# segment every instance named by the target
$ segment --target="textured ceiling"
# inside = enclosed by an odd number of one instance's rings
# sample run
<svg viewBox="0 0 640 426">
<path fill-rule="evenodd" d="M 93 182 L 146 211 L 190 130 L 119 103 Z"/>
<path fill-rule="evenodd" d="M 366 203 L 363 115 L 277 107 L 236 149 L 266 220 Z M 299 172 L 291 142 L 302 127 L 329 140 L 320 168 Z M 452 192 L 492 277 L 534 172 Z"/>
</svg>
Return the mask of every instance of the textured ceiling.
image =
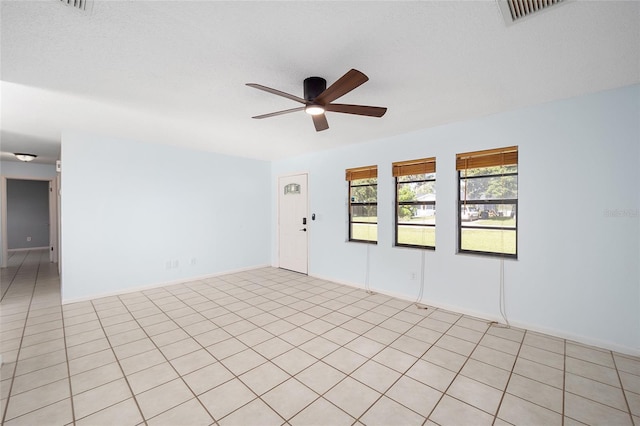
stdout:
<svg viewBox="0 0 640 426">
<path fill-rule="evenodd" d="M 95 1 L 91 13 L 81 13 L 54 0 L 38 1 L 1 1 L 2 159 L 8 159 L 7 152 L 32 151 L 44 162 L 56 160 L 62 132 L 81 131 L 264 159 L 277 159 L 369 140 L 535 104 L 640 82 L 640 2 L 572 1 L 511 26 L 506 26 L 495 1 L 328 2 L 322 1 L 289 2 L 147 1 Z M 327 113 L 330 129 L 317 134 L 308 115 L 300 112 L 257 121 L 250 116 L 296 107 L 297 103 L 244 86 L 250 81 L 302 96 L 302 79 L 316 74 L 331 83 L 352 67 L 361 70 L 371 79 L 338 102 L 389 107 L 382 119 Z"/>
</svg>

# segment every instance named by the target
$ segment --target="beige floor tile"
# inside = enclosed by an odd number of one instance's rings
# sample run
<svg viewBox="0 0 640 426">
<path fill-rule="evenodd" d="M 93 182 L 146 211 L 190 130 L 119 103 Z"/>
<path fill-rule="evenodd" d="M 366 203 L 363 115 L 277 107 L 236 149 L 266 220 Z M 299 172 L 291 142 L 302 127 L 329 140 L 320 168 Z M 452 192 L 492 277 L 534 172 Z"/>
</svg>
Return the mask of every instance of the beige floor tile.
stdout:
<svg viewBox="0 0 640 426">
<path fill-rule="evenodd" d="M 372 359 L 379 363 L 384 365 L 401 373 L 403 373 L 413 365 L 417 361 L 416 357 L 407 354 L 391 347 L 387 347 L 375 355 Z"/>
<path fill-rule="evenodd" d="M 382 396 L 360 419 L 364 424 L 373 426 L 378 425 L 383 426 L 392 425 L 420 425 L 424 422 L 425 418 L 413 411 L 401 405 L 389 398 Z"/>
<path fill-rule="evenodd" d="M 20 361 L 54 352 L 65 349 L 65 343 L 63 339 L 56 339 L 56 340 L 40 343 L 30 346 L 21 348 L 19 355 L 19 359 Z M 5 358 L 4 353 L 2 358 Z"/>
<path fill-rule="evenodd" d="M 510 372 L 494 366 L 472 359 L 468 359 L 461 371 L 460 374 L 472 379 L 488 385 L 500 390 L 502 390 L 506 387 L 510 374 Z"/>
<path fill-rule="evenodd" d="M 531 346 L 523 344 L 519 353 L 519 357 L 520 357 L 551 367 L 558 369 L 564 369 L 565 361 L 565 357 L 560 354 Z"/>
<path fill-rule="evenodd" d="M 114 347 L 113 346 L 113 350 L 118 358 L 119 359 L 123 359 L 146 352 L 156 348 L 152 341 L 148 338 L 143 339 L 139 340 Z"/>
<path fill-rule="evenodd" d="M 318 359 L 322 358 L 339 348 L 338 345 L 320 336 L 319 336 L 306 342 L 299 346 L 299 348 Z"/>
<path fill-rule="evenodd" d="M 181 378 L 175 380 L 168 382 L 153 388 L 136 396 L 140 408 L 145 418 L 151 418 L 163 412 L 181 404 L 193 398 L 194 395 Z"/>
<path fill-rule="evenodd" d="M 105 349 L 105 350 L 80 357 L 69 361 L 69 366 L 70 374 L 75 375 L 107 364 L 117 361 L 111 349 Z"/>
<path fill-rule="evenodd" d="M 267 362 L 245 373 L 239 377 L 242 382 L 258 395 L 261 395 L 289 379 L 291 376 L 271 362 Z"/>
<path fill-rule="evenodd" d="M 201 346 L 206 347 L 210 346 L 233 337 L 232 335 L 228 333 L 222 328 L 216 328 L 211 330 L 204 333 L 199 334 L 193 337 Z"/>
<path fill-rule="evenodd" d="M 279 385 L 260 397 L 281 416 L 286 419 L 290 419 L 316 399 L 319 395 L 314 392 L 298 381 L 292 378 Z"/>
<path fill-rule="evenodd" d="M 362 336 L 360 336 L 346 344 L 345 348 L 349 349 L 367 358 L 371 358 L 383 349 L 385 348 L 385 345 L 375 341 Z"/>
<path fill-rule="evenodd" d="M 80 419 L 108 407 L 132 397 L 131 393 L 124 379 L 119 379 L 73 396 L 74 410 L 76 419 Z"/>
<path fill-rule="evenodd" d="M 133 398 L 130 398 L 96 412 L 93 414 L 76 421 L 76 426 L 101 426 L 124 425 L 135 425 L 143 422 L 142 416 Z"/>
<path fill-rule="evenodd" d="M 220 362 L 237 376 L 242 374 L 268 361 L 267 359 L 251 349 L 246 349 L 246 350 L 226 358 Z"/>
<path fill-rule="evenodd" d="M 611 407 L 599 403 L 568 392 L 565 395 L 565 415 L 569 417 L 587 424 L 618 425 L 631 425 L 631 419 L 629 414 Z"/>
<path fill-rule="evenodd" d="M 442 393 L 418 381 L 406 376 L 402 376 L 385 394 L 386 396 L 409 408 L 424 417 L 428 416 L 436 405 L 442 396 Z"/>
<path fill-rule="evenodd" d="M 215 358 L 210 353 L 204 349 L 199 350 L 191 353 L 171 360 L 171 363 L 180 375 L 185 375 L 191 372 L 206 366 L 217 362 Z"/>
<path fill-rule="evenodd" d="M 299 349 L 295 348 L 287 352 L 272 359 L 272 361 L 282 369 L 291 375 L 295 375 L 304 369 L 313 364 L 317 361 L 314 357 Z"/>
<path fill-rule="evenodd" d="M 445 334 L 435 343 L 435 347 L 445 349 L 463 356 L 468 357 L 475 348 L 477 344 L 456 337 Z"/>
<path fill-rule="evenodd" d="M 499 418 L 515 425 L 526 424 L 553 425 L 562 425 L 562 416 L 557 413 L 540 406 L 524 400 L 515 396 L 506 393 L 500 407 L 498 414 Z"/>
<path fill-rule="evenodd" d="M 184 376 L 183 379 L 196 395 L 199 395 L 214 388 L 227 381 L 231 380 L 234 376 L 225 366 L 218 362 L 193 372 Z"/>
<path fill-rule="evenodd" d="M 243 343 L 248 346 L 254 346 L 271 339 L 274 335 L 260 328 L 255 328 L 236 337 Z"/>
<path fill-rule="evenodd" d="M 492 415 L 495 415 L 502 397 L 503 392 L 487 385 L 461 375 L 458 375 L 447 391 L 448 395 L 484 411 Z"/>
<path fill-rule="evenodd" d="M 433 345 L 422 358 L 424 360 L 450 370 L 454 372 L 458 372 L 466 361 L 467 357 L 461 355 L 445 349 Z M 479 347 L 472 353 L 475 355 L 480 351 L 494 351 L 492 350 Z"/>
<path fill-rule="evenodd" d="M 591 379 L 614 386 L 620 387 L 620 380 L 617 372 L 615 369 L 607 367 L 587 361 L 569 357 L 566 357 L 566 371 L 570 373 Z"/>
<path fill-rule="evenodd" d="M 73 421 L 71 406 L 71 400 L 68 398 L 15 418 L 4 423 L 5 426 L 15 426 L 22 425 L 26 426 L 54 424 L 59 424 L 61 425 L 69 423 Z"/>
<path fill-rule="evenodd" d="M 216 419 L 220 419 L 256 398 L 256 395 L 238 379 L 233 379 L 199 396 L 198 398 L 207 410 Z"/>
<path fill-rule="evenodd" d="M 493 323 L 487 331 L 487 334 L 495 336 L 514 341 L 514 342 L 521 343 L 523 340 L 525 334 L 525 330 L 512 327 L 506 327 L 503 325 Z"/>
<path fill-rule="evenodd" d="M 109 336 L 109 340 L 111 345 L 115 347 L 147 338 L 147 335 L 142 329 L 138 328 Z"/>
<path fill-rule="evenodd" d="M 614 357 L 617 369 L 621 371 L 640 376 L 640 357 L 635 357 L 614 353 Z"/>
<path fill-rule="evenodd" d="M 68 372 L 67 363 L 65 362 L 26 374 L 15 377 L 11 391 L 12 395 L 16 395 L 56 381 L 68 378 Z"/>
<path fill-rule="evenodd" d="M 374 361 L 371 360 L 366 362 L 352 373 L 351 377 L 382 393 L 389 389 L 393 384 L 402 374 Z"/>
<path fill-rule="evenodd" d="M 66 399 L 70 397 L 69 390 L 69 382 L 66 378 L 13 396 L 8 399 L 5 420 L 9 420 L 59 401 Z"/>
<path fill-rule="evenodd" d="M 323 337 L 339 345 L 345 345 L 356 338 L 360 336 L 357 334 L 343 328 L 337 327 L 323 334 Z"/>
<path fill-rule="evenodd" d="M 341 371 L 346 374 L 350 374 L 367 361 L 367 358 L 357 353 L 345 348 L 339 348 L 324 358 L 323 361 L 327 364 Z"/>
<path fill-rule="evenodd" d="M 556 338 L 532 332 L 527 332 L 524 338 L 524 344 L 542 349 L 564 355 L 565 349 L 565 340 Z"/>
<path fill-rule="evenodd" d="M 183 340 L 190 337 L 186 332 L 179 328 L 162 333 L 158 334 L 152 336 L 151 339 L 156 345 L 161 347 L 176 342 Z"/>
<path fill-rule="evenodd" d="M 443 426 L 450 425 L 491 425 L 494 417 L 486 413 L 463 402 L 445 395 L 432 413 L 429 418 L 438 424 Z"/>
<path fill-rule="evenodd" d="M 638 394 L 630 392 L 625 392 L 625 395 L 632 414 L 636 416 L 640 416 L 640 394 Z"/>
<path fill-rule="evenodd" d="M 418 360 L 405 374 L 410 377 L 443 392 L 447 389 L 455 377 L 455 373 L 449 370 L 432 363 L 422 360 Z"/>
<path fill-rule="evenodd" d="M 566 374 L 565 389 L 566 391 L 609 406 L 623 411 L 627 411 L 627 404 L 622 391 L 619 387 L 615 387 L 579 376 L 569 373 Z"/>
<path fill-rule="evenodd" d="M 215 344 L 210 346 L 206 347 L 207 351 L 214 356 L 217 360 L 221 360 L 238 353 L 249 348 L 239 340 L 235 338 L 231 338 Z"/>
<path fill-rule="evenodd" d="M 613 360 L 612 352 L 601 349 L 587 346 L 568 341 L 566 344 L 566 355 L 569 357 L 580 359 L 612 368 L 616 368 Z"/>
<path fill-rule="evenodd" d="M 355 419 L 323 398 L 319 398 L 290 420 L 289 423 L 294 426 L 320 426 L 325 425 L 342 426 L 346 426 L 354 424 Z"/>
<path fill-rule="evenodd" d="M 349 377 L 347 377 L 326 393 L 325 392 L 324 397 L 338 407 L 352 416 L 358 418 L 379 398 L 381 394 L 353 379 Z"/>
<path fill-rule="evenodd" d="M 633 392 L 639 394 L 640 394 L 640 376 L 624 372 L 620 372 L 620 379 L 622 383 L 623 388 L 627 391 Z"/>
<path fill-rule="evenodd" d="M 173 367 L 169 363 L 165 362 L 137 372 L 129 375 L 128 374 L 127 379 L 134 394 L 139 394 L 155 387 L 173 380 L 179 377 Z"/>
<path fill-rule="evenodd" d="M 211 425 L 214 421 L 198 400 L 194 398 L 148 420 L 147 424 L 151 426 L 172 426 L 181 425 L 200 426 Z"/>
<path fill-rule="evenodd" d="M 484 346 L 478 346 L 471 355 L 471 358 L 494 366 L 511 372 L 515 362 L 515 356 L 504 352 L 488 348 Z"/>
<path fill-rule="evenodd" d="M 165 346 L 160 347 L 160 350 L 167 359 L 171 360 L 203 348 L 197 341 L 192 338 L 188 338 L 177 342 L 171 343 Z"/>
<path fill-rule="evenodd" d="M 277 337 L 275 337 L 256 346 L 253 349 L 265 357 L 270 359 L 282 354 L 288 351 L 294 347 L 294 346 L 287 342 Z"/>
<path fill-rule="evenodd" d="M 27 336 L 21 339 L 19 338 L 9 341 L 2 342 L 1 346 L 3 351 L 11 350 L 20 348 L 20 344 L 24 347 L 31 346 L 36 344 L 48 342 L 60 339 L 64 339 L 64 334 L 63 329 L 57 327 L 57 329 Z"/>
<path fill-rule="evenodd" d="M 78 394 L 116 380 L 122 378 L 123 374 L 118 364 L 114 362 L 71 376 L 71 388 L 74 395 Z"/>
<path fill-rule="evenodd" d="M 179 327 L 174 321 L 170 320 L 166 320 L 161 322 L 147 325 L 143 327 L 144 331 L 151 337 L 178 329 Z"/>
<path fill-rule="evenodd" d="M 465 318 L 463 318 L 460 320 L 447 331 L 446 335 L 452 336 L 473 343 L 478 343 L 482 338 L 487 327 L 485 323 L 480 323 L 479 327 L 477 324 L 475 324 L 479 322 L 474 320 L 472 324 L 471 322 Z M 472 327 L 476 326 L 483 331 L 478 331 L 472 328 L 466 327 L 465 328 L 464 324 L 468 324 Z M 462 320 L 462 324 L 460 323 Z"/>
<path fill-rule="evenodd" d="M 323 394 L 343 379 L 347 375 L 321 361 L 314 364 L 297 374 L 296 378 L 310 388 L 319 394 Z"/>
<path fill-rule="evenodd" d="M 562 413 L 563 395 L 562 390 L 522 376 L 513 373 L 510 380 L 507 388 L 507 392 L 520 398 L 539 405 L 543 407 L 554 411 L 558 413 Z"/>
<path fill-rule="evenodd" d="M 522 358 L 518 358 L 514 368 L 514 372 L 520 375 L 546 384 L 557 388 L 562 389 L 564 385 L 564 375 L 562 371 L 557 369 Z"/>
</svg>

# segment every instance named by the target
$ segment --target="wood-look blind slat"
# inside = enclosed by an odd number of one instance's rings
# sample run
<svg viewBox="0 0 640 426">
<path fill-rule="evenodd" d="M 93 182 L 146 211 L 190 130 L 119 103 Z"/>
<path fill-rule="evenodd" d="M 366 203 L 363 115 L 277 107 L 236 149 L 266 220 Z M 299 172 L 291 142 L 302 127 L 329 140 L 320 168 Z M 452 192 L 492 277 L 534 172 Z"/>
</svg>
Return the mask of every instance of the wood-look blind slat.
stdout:
<svg viewBox="0 0 640 426">
<path fill-rule="evenodd" d="M 436 160 L 434 156 L 430 158 L 426 158 L 406 161 L 399 162 L 395 162 L 392 164 L 393 168 L 393 176 L 395 177 L 413 175 L 422 174 L 435 173 L 436 169 Z"/>
<path fill-rule="evenodd" d="M 456 170 L 462 170 L 474 168 L 491 167 L 509 165 L 518 165 L 518 147 L 516 146 L 509 147 L 458 154 L 456 156 Z"/>
<path fill-rule="evenodd" d="M 377 166 L 373 165 L 375 166 L 370 166 L 362 167 L 347 169 L 346 172 L 346 180 L 351 181 L 361 179 L 377 178 Z"/>
</svg>

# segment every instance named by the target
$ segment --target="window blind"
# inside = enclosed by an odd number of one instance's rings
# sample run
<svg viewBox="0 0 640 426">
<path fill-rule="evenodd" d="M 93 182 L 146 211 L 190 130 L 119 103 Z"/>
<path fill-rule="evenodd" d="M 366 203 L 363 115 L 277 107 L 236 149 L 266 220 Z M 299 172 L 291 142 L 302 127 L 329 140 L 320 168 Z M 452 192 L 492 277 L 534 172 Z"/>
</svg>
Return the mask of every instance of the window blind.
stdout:
<svg viewBox="0 0 640 426">
<path fill-rule="evenodd" d="M 377 178 L 377 164 L 372 166 L 368 166 L 355 168 L 346 169 L 346 180 L 350 181 L 362 179 Z"/>
<path fill-rule="evenodd" d="M 394 177 L 422 174 L 435 173 L 436 169 L 436 161 L 435 157 L 426 158 L 392 163 L 393 168 L 392 171 Z"/>
<path fill-rule="evenodd" d="M 457 154 L 456 157 L 456 168 L 458 171 L 468 169 L 486 167 L 490 167 L 510 165 L 518 165 L 518 147 L 515 146 L 479 151 Z"/>
</svg>

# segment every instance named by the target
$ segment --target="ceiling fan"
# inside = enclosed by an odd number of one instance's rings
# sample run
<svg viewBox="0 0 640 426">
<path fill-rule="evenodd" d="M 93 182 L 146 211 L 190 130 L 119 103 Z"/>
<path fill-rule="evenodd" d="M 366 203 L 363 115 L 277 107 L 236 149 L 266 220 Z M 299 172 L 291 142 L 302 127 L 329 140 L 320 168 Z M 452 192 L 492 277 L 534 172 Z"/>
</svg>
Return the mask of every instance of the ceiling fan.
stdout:
<svg viewBox="0 0 640 426">
<path fill-rule="evenodd" d="M 325 79 L 320 77 L 310 77 L 305 79 L 303 84 L 304 90 L 304 99 L 278 90 L 254 83 L 247 83 L 248 86 L 296 101 L 305 105 L 299 107 L 251 117 L 255 119 L 261 119 L 299 111 L 304 111 L 311 115 L 316 131 L 322 131 L 329 128 L 325 112 L 334 112 L 375 117 L 382 117 L 388 109 L 383 107 L 343 104 L 336 104 L 330 103 L 366 82 L 369 78 L 359 70 L 352 69 L 327 88 Z"/>
</svg>

